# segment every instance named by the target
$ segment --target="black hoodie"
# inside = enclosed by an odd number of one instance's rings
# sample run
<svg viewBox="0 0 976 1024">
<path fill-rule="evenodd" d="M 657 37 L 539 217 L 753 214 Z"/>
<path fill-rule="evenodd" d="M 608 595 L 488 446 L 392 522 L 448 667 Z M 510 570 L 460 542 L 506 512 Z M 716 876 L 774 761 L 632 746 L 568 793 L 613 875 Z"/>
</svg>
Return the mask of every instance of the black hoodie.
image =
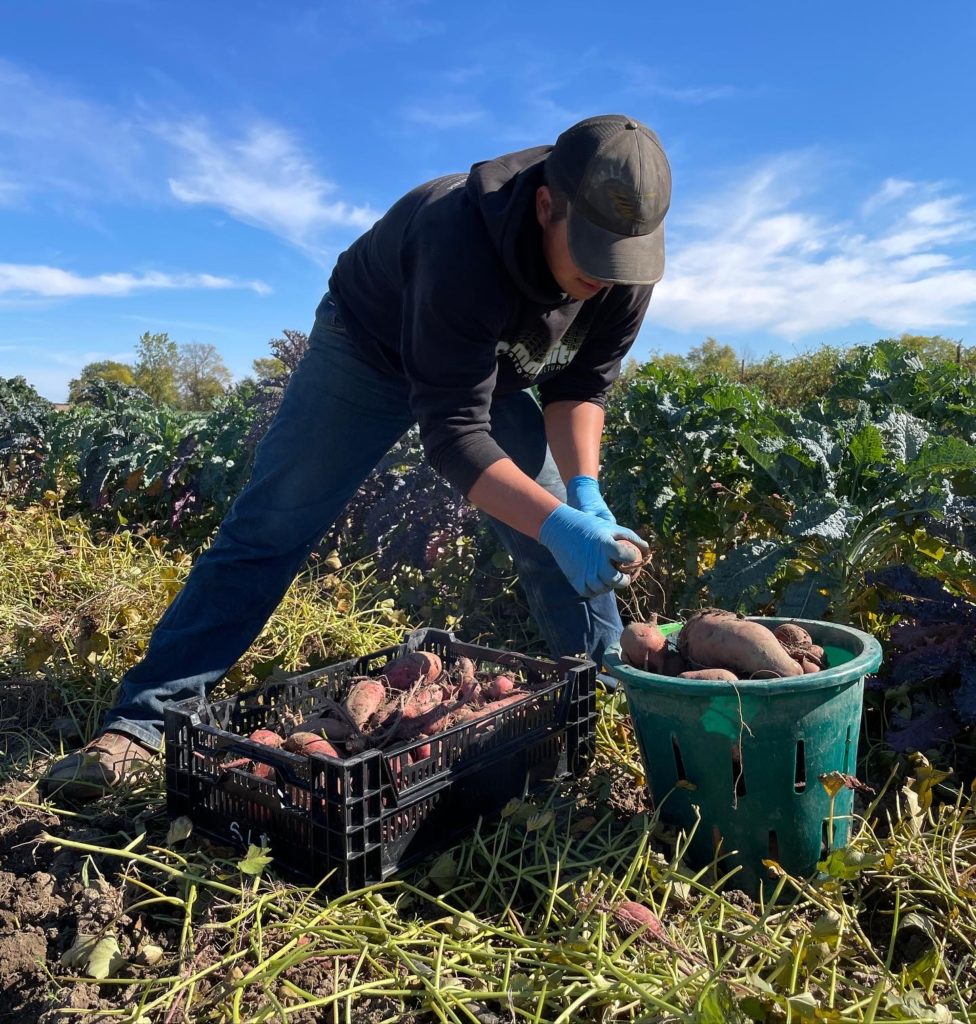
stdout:
<svg viewBox="0 0 976 1024">
<path fill-rule="evenodd" d="M 544 183 L 543 165 L 550 146 L 525 150 L 474 165 L 470 172 L 437 179 L 412 190 L 339 257 L 328 286 L 349 336 L 371 362 L 383 370 L 404 375 L 409 380 L 411 408 L 418 421 L 425 452 L 433 468 L 466 494 L 485 468 L 507 455 L 489 435 L 492 394 L 506 394 L 538 384 L 542 404 L 565 399 L 601 403 L 637 334 L 653 287 L 613 285 L 586 302 L 572 299 L 560 291 L 544 260 L 541 229 L 534 213 L 536 189 Z"/>
</svg>

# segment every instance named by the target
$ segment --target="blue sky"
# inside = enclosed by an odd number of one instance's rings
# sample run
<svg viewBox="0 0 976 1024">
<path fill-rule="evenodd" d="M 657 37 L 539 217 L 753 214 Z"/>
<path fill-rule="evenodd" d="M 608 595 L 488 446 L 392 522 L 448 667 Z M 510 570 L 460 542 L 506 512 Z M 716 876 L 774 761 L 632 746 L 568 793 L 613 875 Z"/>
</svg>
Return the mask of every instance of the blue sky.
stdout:
<svg viewBox="0 0 976 1024">
<path fill-rule="evenodd" d="M 634 353 L 685 351 L 712 335 L 750 359 L 907 333 L 937 333 L 976 345 L 976 86 L 976 6 L 970 0 L 800 3 L 767 0 L 681 3 L 416 0 L 205 0 L 0 0 L 0 376 L 24 375 L 45 396 L 59 401 L 84 363 L 100 359 L 131 360 L 142 332 L 166 331 L 175 341 L 213 343 L 238 377 L 284 328 L 308 329 L 335 257 L 397 197 L 421 181 L 512 150 L 553 141 L 562 128 L 593 113 L 620 112 L 642 119 L 659 133 L 671 160 L 674 184 L 666 276 L 658 286 Z"/>
</svg>

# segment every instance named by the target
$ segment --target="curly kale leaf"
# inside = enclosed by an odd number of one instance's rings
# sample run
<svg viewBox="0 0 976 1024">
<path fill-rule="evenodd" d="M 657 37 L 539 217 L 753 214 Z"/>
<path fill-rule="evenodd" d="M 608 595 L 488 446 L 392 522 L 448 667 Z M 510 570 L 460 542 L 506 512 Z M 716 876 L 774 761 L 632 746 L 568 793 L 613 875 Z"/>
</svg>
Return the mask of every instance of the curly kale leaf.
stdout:
<svg viewBox="0 0 976 1024">
<path fill-rule="evenodd" d="M 960 651 L 957 644 L 951 642 L 943 644 L 931 644 L 915 648 L 900 655 L 892 665 L 890 676 L 893 685 L 940 680 L 957 671 L 959 667 Z"/>
<path fill-rule="evenodd" d="M 939 708 L 921 716 L 907 720 L 897 719 L 896 727 L 888 730 L 885 737 L 888 744 L 895 751 L 906 753 L 912 751 L 925 751 L 957 735 L 961 728 L 950 708 Z"/>
<path fill-rule="evenodd" d="M 954 704 L 962 720 L 968 724 L 976 723 L 976 652 L 972 643 L 961 655 L 959 664 L 960 685 L 954 696 Z"/>
<path fill-rule="evenodd" d="M 820 573 L 809 573 L 803 579 L 792 582 L 784 590 L 782 596 L 776 601 L 776 614 L 783 617 L 794 618 L 820 618 L 827 610 L 831 601 L 831 589 L 836 583 Z"/>
<path fill-rule="evenodd" d="M 914 620 L 921 625 L 934 625 L 942 623 L 955 623 L 976 622 L 976 606 L 949 592 L 942 582 L 934 577 L 924 576 L 911 567 L 904 565 L 892 565 L 866 574 L 865 581 L 869 586 L 880 585 L 893 591 L 899 596 L 883 599 L 879 608 L 883 612 Z"/>
<path fill-rule="evenodd" d="M 717 606 L 735 610 L 747 605 L 749 597 L 756 592 L 765 590 L 781 565 L 792 555 L 792 547 L 777 541 L 768 539 L 749 542 L 741 545 L 719 559 L 713 568 L 703 575 L 701 583 L 707 589 L 711 599 Z"/>
<path fill-rule="evenodd" d="M 842 541 L 849 536 L 863 516 L 845 500 L 839 500 L 830 495 L 811 503 L 804 508 L 787 523 L 786 532 L 791 536 L 797 538 L 817 537 L 832 541 Z"/>
</svg>

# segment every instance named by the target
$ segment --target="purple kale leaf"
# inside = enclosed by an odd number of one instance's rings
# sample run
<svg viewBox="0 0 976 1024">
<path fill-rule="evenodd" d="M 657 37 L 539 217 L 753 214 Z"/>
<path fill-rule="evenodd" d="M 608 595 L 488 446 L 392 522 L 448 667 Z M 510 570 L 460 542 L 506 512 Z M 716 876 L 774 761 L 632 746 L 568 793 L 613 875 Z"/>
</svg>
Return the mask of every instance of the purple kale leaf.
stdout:
<svg viewBox="0 0 976 1024">
<path fill-rule="evenodd" d="M 900 727 L 890 729 L 886 735 L 886 740 L 892 749 L 899 752 L 924 751 L 956 736 L 962 728 L 950 708 L 940 708 L 906 722 L 897 715 L 894 723 Z"/>
<path fill-rule="evenodd" d="M 954 704 L 962 720 L 968 724 L 976 723 L 976 651 L 971 643 L 969 649 L 964 651 L 959 660 L 960 685 L 954 696 Z"/>
<path fill-rule="evenodd" d="M 897 658 L 892 667 L 890 678 L 893 685 L 905 683 L 918 683 L 939 679 L 957 670 L 959 665 L 960 651 L 957 645 L 951 641 L 943 644 L 929 644 L 907 651 Z"/>
</svg>

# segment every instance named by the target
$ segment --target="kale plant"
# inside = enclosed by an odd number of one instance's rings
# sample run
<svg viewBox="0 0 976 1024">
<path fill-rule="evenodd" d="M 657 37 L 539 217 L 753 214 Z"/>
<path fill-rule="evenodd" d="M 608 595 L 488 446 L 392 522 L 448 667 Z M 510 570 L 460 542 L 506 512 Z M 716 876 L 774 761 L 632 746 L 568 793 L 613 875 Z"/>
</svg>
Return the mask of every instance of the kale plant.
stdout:
<svg viewBox="0 0 976 1024">
<path fill-rule="evenodd" d="M 955 738 L 963 729 L 976 725 L 976 593 L 971 574 L 961 583 L 970 590 L 969 596 L 959 593 L 959 588 L 932 576 L 924 576 L 907 566 L 891 566 L 873 575 L 872 581 L 882 593 L 881 611 L 896 618 L 886 642 L 886 657 L 882 672 L 871 688 L 881 693 L 889 714 L 890 726 L 886 739 L 893 749 L 904 752 L 929 750 Z"/>
<path fill-rule="evenodd" d="M 387 585 L 398 606 L 409 608 L 426 623 L 449 627 L 462 623 L 466 640 L 484 634 L 495 640 L 525 632 L 525 609 L 512 591 L 513 579 L 509 560 L 494 533 L 484 523 L 479 512 L 431 468 L 424 457 L 417 430 L 413 429 L 386 455 L 355 494 L 325 542 L 337 548 L 343 560 L 375 556 L 378 579 Z"/>
<path fill-rule="evenodd" d="M 23 377 L 0 378 L 0 493 L 21 494 L 28 491 L 41 473 L 47 448 L 47 437 L 52 420 L 57 414 L 53 405 L 38 394 Z"/>
<path fill-rule="evenodd" d="M 653 552 L 648 575 L 655 579 L 655 590 L 647 592 L 641 614 L 659 610 L 671 615 L 702 600 L 702 573 L 711 560 L 742 542 L 776 532 L 777 501 L 755 489 L 755 469 L 738 439 L 743 426 L 768 422 L 772 409 L 758 393 L 715 374 L 701 378 L 688 371 L 646 364 L 620 381 L 608 399 L 601 476 L 608 502 L 618 519 L 649 538 Z"/>
<path fill-rule="evenodd" d="M 728 602 L 745 610 L 774 609 L 777 614 L 813 618 L 829 617 L 867 625 L 875 601 L 866 580 L 869 573 L 902 561 L 919 569 L 932 561 L 942 546 L 935 532 L 958 489 L 972 490 L 976 448 L 963 439 L 933 429 L 926 421 L 895 406 L 877 410 L 864 401 L 844 405 L 831 393 L 822 404 L 801 413 L 777 413 L 763 424 L 748 423 L 739 433 L 739 442 L 752 463 L 755 486 L 781 498 L 787 505 L 787 516 L 775 535 L 750 539 L 726 554 L 704 580 L 717 603 Z"/>
</svg>

